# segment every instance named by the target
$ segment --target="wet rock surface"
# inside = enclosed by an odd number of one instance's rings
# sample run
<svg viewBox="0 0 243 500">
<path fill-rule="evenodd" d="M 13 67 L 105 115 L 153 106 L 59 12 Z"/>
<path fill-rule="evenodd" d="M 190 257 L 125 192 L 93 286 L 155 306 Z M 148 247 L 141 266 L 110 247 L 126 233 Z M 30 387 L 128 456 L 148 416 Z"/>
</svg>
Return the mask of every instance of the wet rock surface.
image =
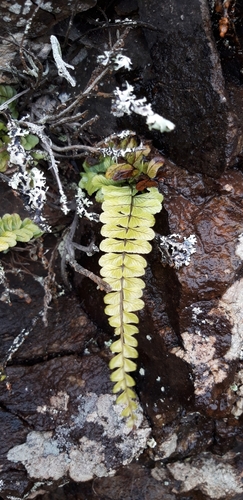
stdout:
<svg viewBox="0 0 243 500">
<path fill-rule="evenodd" d="M 239 130 L 237 116 L 230 106 L 224 83 L 220 62 L 212 34 L 209 8 L 207 0 L 202 0 L 191 3 L 172 0 L 166 2 L 146 1 L 139 2 L 141 19 L 155 26 L 160 30 L 159 34 L 146 30 L 145 34 L 150 50 L 154 73 L 149 84 L 154 106 L 158 112 L 163 114 L 176 123 L 176 129 L 168 136 L 157 139 L 159 147 L 163 148 L 173 161 L 192 172 L 201 172 L 214 177 L 220 175 L 228 165 L 233 163 L 235 156 L 241 151 L 237 151 Z"/>
<path fill-rule="evenodd" d="M 57 23 L 68 18 L 71 14 L 88 10 L 96 5 L 96 0 L 83 0 L 76 2 L 73 0 L 69 0 L 65 2 L 54 0 L 35 4 L 25 0 L 12 0 L 8 1 L 4 0 L 1 4 L 2 23 L 1 28 L 6 33 L 10 30 L 15 33 L 24 29 L 32 16 L 33 16 L 33 21 L 31 24 L 31 36 L 34 37 L 45 34 L 47 30 L 49 30 Z"/>
<path fill-rule="evenodd" d="M 164 196 L 163 212 L 157 216 L 155 230 L 158 235 L 179 235 L 182 240 L 195 234 L 195 251 L 186 265 L 176 269 L 172 250 L 162 255 L 156 238 L 149 258 L 144 295 L 145 307 L 140 313 L 139 355 L 136 385 L 141 407 L 138 418 L 139 428 L 131 433 L 119 417 L 120 409 L 114 404 L 108 366 L 110 355 L 107 343 L 113 335 L 103 311 L 103 294 L 92 281 L 68 271 L 73 290 L 65 289 L 60 273 L 60 256 L 56 261 L 54 270 L 58 286 L 47 313 L 48 325 L 43 324 L 44 279 L 47 274 L 40 257 L 33 260 L 33 248 L 24 253 L 10 252 L 2 257 L 6 266 L 19 268 L 17 275 L 7 274 L 11 288 L 21 287 L 26 295 L 25 299 L 11 293 L 11 305 L 0 302 L 1 332 L 0 353 L 7 377 L 0 385 L 1 444 L 0 455 L 0 496 L 5 500 L 13 498 L 71 499 L 172 500 L 239 500 L 243 497 L 242 466 L 243 372 L 242 361 L 243 335 L 243 215 L 243 176 L 241 162 L 242 133 L 240 124 L 242 100 L 241 81 L 233 78 L 224 59 L 223 65 L 224 79 L 212 29 L 209 6 L 205 0 L 192 3 L 173 0 L 165 2 L 119 0 L 106 12 L 113 19 L 131 17 L 142 23 L 138 29 L 130 32 L 127 41 L 128 54 L 134 61 L 135 71 L 118 73 L 117 79 L 106 83 L 106 91 L 128 79 L 138 93 L 146 97 L 156 111 L 176 123 L 175 131 L 167 135 L 147 132 L 141 119 L 133 115 L 127 119 L 110 119 L 110 101 L 99 108 L 91 102 L 89 110 L 97 109 L 103 115 L 94 132 L 100 137 L 124 126 L 139 130 L 142 136 L 149 137 L 159 152 L 170 157 L 159 170 L 158 181 Z M 74 21 L 75 28 L 88 20 L 82 12 L 97 4 L 92 1 L 67 3 L 61 14 L 51 12 L 50 5 L 39 9 L 37 15 L 45 16 L 45 31 L 64 33 L 59 21 L 69 16 L 75 6 L 80 12 Z M 94 63 L 93 51 L 107 38 L 106 32 L 99 35 L 91 32 L 82 47 L 77 43 L 77 51 L 84 50 L 76 71 L 86 80 L 84 68 Z M 1 214 L 16 211 L 26 217 L 21 201 L 1 184 Z M 1 8 L 4 16 L 10 16 L 9 25 L 29 6 L 29 2 L 3 2 Z M 86 221 L 81 227 L 80 241 L 83 245 L 91 232 L 99 240 L 97 225 Z M 98 257 L 81 256 L 79 263 L 98 274 Z M 43 17 L 35 17 L 31 34 L 35 38 L 43 33 Z M 48 260 L 56 243 L 50 234 L 43 240 Z M 53 226 L 64 225 L 69 221 L 61 219 L 49 209 Z M 23 342 L 10 354 L 14 341 L 21 333 Z M 90 9 L 89 17 L 98 18 L 98 11 Z M 72 46 L 76 36 L 73 31 L 68 40 Z M 237 15 L 243 15 L 236 1 Z M 239 43 L 243 43 L 237 23 Z M 106 8 L 101 1 L 99 7 Z"/>
</svg>

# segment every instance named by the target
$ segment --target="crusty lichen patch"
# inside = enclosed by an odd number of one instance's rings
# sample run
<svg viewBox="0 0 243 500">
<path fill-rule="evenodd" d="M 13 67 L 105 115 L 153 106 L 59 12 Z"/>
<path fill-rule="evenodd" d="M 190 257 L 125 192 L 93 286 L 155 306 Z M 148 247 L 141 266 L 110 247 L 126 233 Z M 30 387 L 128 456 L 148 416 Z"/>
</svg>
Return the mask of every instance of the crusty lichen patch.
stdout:
<svg viewBox="0 0 243 500">
<path fill-rule="evenodd" d="M 176 481 L 180 481 L 179 492 L 185 492 L 190 491 L 195 489 L 201 491 L 210 498 L 219 499 L 231 498 L 237 494 L 243 493 L 243 488 L 239 476 L 237 477 L 235 469 L 228 463 L 224 463 L 224 458 L 220 459 L 215 458 L 210 454 L 205 453 L 198 459 L 192 460 L 191 463 L 181 462 L 177 462 L 172 464 L 168 464 L 167 467 Z"/>
<path fill-rule="evenodd" d="M 68 475 L 73 481 L 82 482 L 90 480 L 95 476 L 101 477 L 113 474 L 118 466 L 128 464 L 144 450 L 150 430 L 146 422 L 140 427 L 131 432 L 126 426 L 126 422 L 119 417 L 119 408 L 114 405 L 115 396 L 108 394 L 102 394 L 98 396 L 94 393 L 88 393 L 81 397 L 77 415 L 73 415 L 69 425 L 57 425 L 55 431 L 41 432 L 32 430 L 27 436 L 26 442 L 10 449 L 7 456 L 8 460 L 15 462 L 21 462 L 26 468 L 29 477 L 41 480 L 51 479 L 56 480 Z M 93 425 L 101 431 L 93 440 L 90 436 L 90 429 Z M 143 418 L 141 411 L 138 411 L 138 426 L 142 423 Z M 79 435 L 79 439 L 73 439 L 74 435 Z M 51 411 L 48 406 L 45 411 Z M 63 403 L 63 393 L 61 400 Z"/>
</svg>

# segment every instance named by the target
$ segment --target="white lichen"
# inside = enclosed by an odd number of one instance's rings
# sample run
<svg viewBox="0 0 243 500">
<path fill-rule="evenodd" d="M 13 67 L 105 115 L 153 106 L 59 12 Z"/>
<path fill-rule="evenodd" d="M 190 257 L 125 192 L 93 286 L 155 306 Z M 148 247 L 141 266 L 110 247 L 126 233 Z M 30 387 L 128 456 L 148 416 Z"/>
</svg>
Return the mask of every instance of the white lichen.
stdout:
<svg viewBox="0 0 243 500">
<path fill-rule="evenodd" d="M 162 263 L 167 264 L 178 269 L 184 265 L 187 266 L 190 264 L 191 255 L 195 253 L 196 251 L 195 245 L 197 241 L 194 234 L 187 237 L 182 237 L 178 234 L 174 234 L 167 236 L 158 236 L 159 245 L 159 249 L 162 255 Z"/>
<path fill-rule="evenodd" d="M 48 189 L 46 186 L 46 179 L 42 171 L 35 167 L 34 167 L 28 171 L 15 173 L 9 181 L 8 184 L 15 190 L 19 190 L 23 195 L 27 196 L 28 200 L 27 207 L 30 210 L 37 210 L 41 211 L 46 201 L 46 193 Z"/>
<path fill-rule="evenodd" d="M 1 261 L 0 263 L 0 284 L 5 284 L 6 282 L 6 278 L 5 271 L 3 267 Z"/>
<path fill-rule="evenodd" d="M 17 166 L 23 171 L 25 170 L 26 166 L 32 159 L 30 155 L 24 148 L 21 143 L 21 138 L 27 136 L 30 132 L 27 130 L 22 128 L 17 120 L 9 119 L 7 125 L 8 131 L 8 135 L 11 140 L 7 146 L 7 150 L 9 154 L 9 166 Z"/>
<path fill-rule="evenodd" d="M 235 254 L 239 257 L 240 257 L 241 260 L 243 260 L 243 233 L 238 236 L 238 241 L 237 246 L 235 250 Z"/>
<path fill-rule="evenodd" d="M 110 63 L 111 51 L 104 51 L 104 53 L 103 54 L 98 56 L 97 59 L 98 64 L 103 64 L 101 65 L 106 66 Z"/>
<path fill-rule="evenodd" d="M 117 53 L 115 56 L 113 51 L 104 51 L 104 53 L 103 54 L 98 56 L 97 58 L 97 62 L 102 65 L 105 66 L 109 65 L 109 64 L 113 63 L 114 70 L 117 71 L 123 68 L 128 70 L 129 72 L 131 69 L 132 63 L 130 58 L 126 56 L 121 53 Z"/>
<path fill-rule="evenodd" d="M 40 481 L 45 480 L 59 480 L 66 476 L 77 482 L 84 482 L 94 478 L 108 476 L 115 473 L 118 466 L 125 465 L 138 457 L 146 447 L 150 432 L 148 424 L 143 418 L 142 409 L 138 408 L 138 418 L 136 427 L 132 432 L 127 428 L 126 423 L 119 415 L 120 410 L 114 403 L 114 396 L 110 394 L 98 394 L 86 392 L 88 393 L 77 397 L 77 412 L 71 416 L 71 420 L 65 424 L 56 425 L 55 430 L 42 432 L 30 431 L 26 438 L 26 442 L 13 447 L 8 452 L 7 459 L 14 463 L 21 462 L 31 478 L 36 478 Z M 64 393 L 50 397 L 50 404 L 39 408 L 39 413 L 55 414 L 55 409 L 59 412 L 66 412 L 68 401 Z M 101 427 L 103 431 L 99 439 L 92 441 L 85 431 L 87 424 Z M 113 452 L 108 459 L 105 453 L 107 445 L 111 440 L 115 440 Z M 83 436 L 77 441 L 73 441 L 73 428 Z"/>
<path fill-rule="evenodd" d="M 154 112 L 150 103 L 147 103 L 147 99 L 144 97 L 140 99 L 137 99 L 135 94 L 133 93 L 134 87 L 126 82 L 126 90 L 121 90 L 117 87 L 113 94 L 117 97 L 113 100 L 112 107 L 112 112 L 115 116 L 120 117 L 126 114 L 131 115 L 132 112 L 142 116 L 146 117 L 146 123 L 151 131 L 153 129 L 163 132 L 168 132 L 173 130 L 175 126 L 172 122 L 164 118 L 160 115 Z"/>
<path fill-rule="evenodd" d="M 59 76 L 64 77 L 73 87 L 77 85 L 75 80 L 70 74 L 66 68 L 75 69 L 74 66 L 71 65 L 63 61 L 62 56 L 61 48 L 58 39 L 53 35 L 51 35 L 50 39 L 52 48 L 53 56 L 58 72 Z"/>
<path fill-rule="evenodd" d="M 132 63 L 130 58 L 122 54 L 117 54 L 114 60 L 114 67 L 115 71 L 119 71 L 118 70 L 123 68 L 128 70 L 129 72 L 131 69 Z"/>
<path fill-rule="evenodd" d="M 52 142 L 50 138 L 45 134 L 44 129 L 44 125 L 38 125 L 31 122 L 25 121 L 27 117 L 25 117 L 22 122 L 32 134 L 36 135 L 40 140 L 41 144 L 44 149 L 48 154 L 47 160 L 52 170 L 57 182 L 60 198 L 61 209 L 65 215 L 70 211 L 67 204 L 67 198 L 64 192 L 63 186 L 59 176 L 58 163 L 59 163 L 55 158 L 52 147 Z"/>
<path fill-rule="evenodd" d="M 95 213 L 91 212 L 88 212 L 87 209 L 88 208 L 93 205 L 93 202 L 89 199 L 86 196 L 83 190 L 79 187 L 77 189 L 77 194 L 75 195 L 76 203 L 76 211 L 80 218 L 85 217 L 92 221 L 98 222 L 99 220 L 99 215 Z"/>
</svg>

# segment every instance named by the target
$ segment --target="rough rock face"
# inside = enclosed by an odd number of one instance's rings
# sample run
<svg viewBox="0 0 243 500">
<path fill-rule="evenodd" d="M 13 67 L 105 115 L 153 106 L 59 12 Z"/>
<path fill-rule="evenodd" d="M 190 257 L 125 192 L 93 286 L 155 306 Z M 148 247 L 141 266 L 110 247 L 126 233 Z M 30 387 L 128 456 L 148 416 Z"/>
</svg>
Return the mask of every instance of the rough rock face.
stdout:
<svg viewBox="0 0 243 500">
<path fill-rule="evenodd" d="M 145 34 L 150 50 L 153 66 L 154 75 L 150 84 L 153 97 L 154 109 L 176 123 L 176 128 L 169 136 L 165 135 L 161 140 L 158 136 L 158 145 L 163 148 L 173 161 L 193 172 L 201 172 L 214 177 L 220 175 L 228 165 L 233 163 L 235 157 L 238 152 L 238 122 L 237 117 L 230 106 L 224 85 L 220 62 L 213 38 L 208 4 L 207 0 L 200 0 L 193 2 L 170 0 L 166 2 L 154 0 L 138 0 L 140 18 L 160 30 L 159 34 L 146 29 Z"/>
<path fill-rule="evenodd" d="M 150 133 L 136 116 L 117 120 L 117 127 L 129 125 L 154 141 L 154 145 L 170 157 L 159 170 L 159 187 L 164 196 L 163 210 L 156 219 L 156 237 L 148 262 L 144 295 L 145 307 L 140 313 L 139 356 L 136 380 L 141 407 L 138 412 L 138 428 L 130 433 L 119 416 L 120 408 L 115 405 L 108 371 L 109 351 L 107 344 L 113 333 L 103 312 L 103 295 L 89 279 L 69 274 L 74 287 L 70 292 L 62 286 L 58 259 L 54 269 L 59 286 L 48 312 L 48 326 L 43 326 L 44 271 L 40 261 L 31 259 L 31 249 L 22 256 L 11 252 L 3 257 L 7 266 L 20 268 L 17 275 L 7 274 L 12 288 L 22 287 L 26 294 L 26 300 L 11 294 L 12 305 L 0 302 L 1 333 L 0 353 L 7 377 L 0 385 L 1 444 L 0 455 L 0 496 L 5 500 L 31 498 L 53 499 L 106 500 L 241 500 L 243 495 L 242 470 L 243 374 L 242 360 L 243 338 L 243 216 L 243 177 L 240 155 L 242 136 L 237 114 L 242 102 L 242 92 L 231 79 L 229 96 L 223 79 L 220 61 L 213 38 L 207 1 L 171 0 L 167 1 L 115 1 L 115 9 L 107 12 L 109 16 L 134 17 L 143 23 L 139 29 L 131 32 L 127 39 L 128 52 L 134 63 L 135 72 L 118 74 L 117 81 L 120 86 L 127 78 L 141 96 L 145 95 L 156 111 L 176 123 L 175 131 L 169 134 Z M 55 22 L 70 15 L 74 3 L 65 5 L 54 17 L 49 7 L 60 8 L 53 2 L 47 2 L 38 10 L 31 33 L 35 37 L 43 33 L 43 15 L 47 32 Z M 22 204 L 1 181 L 1 214 L 15 210 L 24 215 Z M 28 0 L 20 2 L 1 2 L 2 13 L 10 16 L 9 25 L 30 9 Z M 104 125 L 96 126 L 97 135 L 112 131 L 110 103 L 102 108 Z M 86 41 L 85 56 L 76 69 L 81 76 L 94 49 L 94 33 Z M 82 256 L 81 264 L 98 274 L 97 256 Z M 195 239 L 195 251 L 186 261 L 183 244 L 193 234 Z M 50 234 L 44 241 L 48 259 L 57 240 Z M 97 224 L 85 222 L 81 230 L 95 233 L 99 242 Z M 78 2 L 78 11 L 92 7 L 96 2 Z M 170 236 L 167 247 L 159 245 L 159 235 Z M 24 341 L 10 356 L 16 338 Z M 184 264 L 176 267 L 178 254 Z M 14 26 L 15 37 L 23 35 Z M 66 219 L 54 224 L 68 224 Z"/>
<path fill-rule="evenodd" d="M 42 35 L 53 26 L 62 20 L 67 18 L 72 14 L 88 10 L 96 5 L 96 0 L 82 0 L 77 2 L 74 0 L 63 1 L 53 0 L 46 2 L 38 2 L 35 4 L 28 0 L 3 0 L 1 3 L 1 20 L 2 18 L 1 30 L 5 31 L 5 34 L 9 32 L 14 33 L 24 30 L 33 15 L 33 19 L 31 22 L 31 37 L 34 37 Z"/>
<path fill-rule="evenodd" d="M 34 3 L 30 0 L 2 0 L 0 8 L 1 20 L 0 33 L 1 41 L 0 48 L 1 68 L 9 71 L 0 75 L 0 82 L 11 82 L 11 77 L 9 80 L 9 72 L 10 66 L 19 52 L 18 46 L 23 42 L 23 36 L 26 29 L 26 37 L 36 38 L 47 34 L 58 23 L 72 15 L 79 12 L 85 11 L 96 5 L 96 0 L 86 0 L 80 1 L 72 0 L 64 1 L 54 0 Z M 44 37 L 41 41 L 39 38 L 39 50 L 43 49 L 43 58 L 45 59 L 44 43 L 50 41 Z M 14 44 L 12 36 L 14 34 Z"/>
<path fill-rule="evenodd" d="M 81 360 L 74 356 L 68 356 L 51 360 L 32 367 L 16 367 L 8 373 L 13 387 L 7 393 L 4 387 L 1 400 L 9 414 L 17 414 L 19 420 L 25 423 L 25 432 L 20 433 L 4 458 L 2 467 L 6 461 L 24 465 L 29 479 L 29 488 L 33 487 L 33 481 L 59 481 L 68 476 L 72 481 L 83 482 L 88 481 L 95 476 L 99 477 L 113 475 L 118 466 L 127 464 L 145 447 L 149 432 L 149 428 L 145 425 L 136 432 L 131 433 L 129 429 L 119 424 L 119 408 L 114 405 L 114 398 L 111 394 L 107 366 L 98 356 L 86 356 Z M 7 420 L 5 430 L 5 440 L 12 444 L 12 434 L 13 430 Z M 19 488 L 8 476 L 9 488 L 14 496 L 19 495 Z M 6 488 L 7 479 L 3 474 L 3 480 Z M 24 398 L 22 392 L 23 386 L 25 391 Z M 23 433 L 26 437 L 23 444 Z M 39 393 L 35 394 L 38 386 Z"/>
</svg>

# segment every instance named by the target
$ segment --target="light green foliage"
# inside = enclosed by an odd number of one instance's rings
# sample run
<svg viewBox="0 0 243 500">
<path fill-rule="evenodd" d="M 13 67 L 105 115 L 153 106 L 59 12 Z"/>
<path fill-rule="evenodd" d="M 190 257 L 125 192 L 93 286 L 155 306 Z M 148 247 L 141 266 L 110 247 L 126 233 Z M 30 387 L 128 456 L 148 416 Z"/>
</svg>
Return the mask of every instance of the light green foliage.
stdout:
<svg viewBox="0 0 243 500">
<path fill-rule="evenodd" d="M 28 134 L 28 135 L 22 137 L 21 140 L 21 144 L 27 152 L 28 151 L 32 149 L 37 145 L 39 141 L 38 137 L 32 134 Z"/>
<path fill-rule="evenodd" d="M 7 152 L 7 147 L 11 140 L 8 134 L 8 130 L 5 122 L 0 120 L 0 172 L 5 172 L 7 168 L 10 155 L 8 151 Z M 28 134 L 20 137 L 20 143 L 26 151 L 30 151 L 38 144 L 39 140 L 36 136 L 32 134 Z M 0 85 L 0 105 L 15 95 L 16 95 L 16 90 L 10 86 L 6 85 Z M 16 101 L 12 101 L 8 106 L 11 113 L 11 118 L 17 119 L 18 113 L 16 107 Z M 44 154 L 40 157 L 44 158 Z"/>
<path fill-rule="evenodd" d="M 109 157 L 101 157 L 99 162 L 93 165 L 89 165 L 88 160 L 83 163 L 84 172 L 79 183 L 79 187 L 86 190 L 90 196 L 96 192 L 99 191 L 102 185 L 109 185 L 112 183 L 103 176 L 107 169 L 114 161 Z"/>
<path fill-rule="evenodd" d="M 155 222 L 154 214 L 160 212 L 163 198 L 154 184 L 153 180 L 163 162 L 158 158 L 148 161 L 146 157 L 150 152 L 150 148 L 146 146 L 139 150 L 135 149 L 137 144 L 134 138 L 127 138 L 118 146 L 125 151 L 120 163 L 114 163 L 111 156 L 100 158 L 100 162 L 89 167 L 87 161 L 84 166 L 85 172 L 81 174 L 82 178 L 79 186 L 86 189 L 90 195 L 98 191 L 98 200 L 102 200 L 102 213 L 100 217 L 102 224 L 101 234 L 104 238 L 100 245 L 100 250 L 104 253 L 99 261 L 101 268 L 101 275 L 113 290 L 104 296 L 105 312 L 109 317 L 109 323 L 114 328 L 117 339 L 111 346 L 111 350 L 114 355 L 109 364 L 112 371 L 111 379 L 114 384 L 113 393 L 120 393 L 116 403 L 124 405 L 121 415 L 127 418 L 129 426 L 134 426 L 136 418 L 135 411 L 137 407 L 136 394 L 132 388 L 136 384 L 130 373 L 136 370 L 136 360 L 138 356 L 136 335 L 139 331 L 137 326 L 139 322 L 136 312 L 145 307 L 142 298 L 145 283 L 141 278 L 145 273 L 147 262 L 141 254 L 148 254 L 152 248 L 150 242 L 154 237 L 154 232 L 152 228 Z"/>
<path fill-rule="evenodd" d="M 154 180 L 160 168 L 164 162 L 161 156 L 153 158 L 149 161 L 147 158 L 151 151 L 148 145 L 139 146 L 135 137 L 127 137 L 118 143 L 115 139 L 107 145 L 110 153 L 114 150 L 114 157 L 119 151 L 121 161 L 114 161 L 111 153 L 106 157 L 104 152 L 94 164 L 93 160 L 91 165 L 87 159 L 83 165 L 84 171 L 81 175 L 81 179 L 79 183 L 79 187 L 86 190 L 90 196 L 96 192 L 96 201 L 102 202 L 103 198 L 102 191 L 102 186 L 112 185 L 116 186 L 130 184 L 135 185 L 138 191 L 142 191 L 149 186 L 156 186 L 157 184 Z"/>
<path fill-rule="evenodd" d="M 0 220 L 0 251 L 6 251 L 9 247 L 13 247 L 19 242 L 27 242 L 34 238 L 39 237 L 42 233 L 38 226 L 31 221 L 30 219 L 26 218 L 22 221 L 18 214 L 14 213 L 13 215 L 5 214 Z"/>
<path fill-rule="evenodd" d="M 10 141 L 10 139 L 6 132 L 8 132 L 7 128 L 4 123 L 0 121 L 0 172 L 4 172 L 6 170 L 9 158 L 9 154 L 7 150 L 7 146 Z"/>
<path fill-rule="evenodd" d="M 17 94 L 16 90 L 12 87 L 8 85 L 0 85 L 0 105 L 10 99 Z M 16 107 L 16 101 L 12 101 L 8 106 L 11 113 L 12 118 L 16 119 L 18 117 L 18 113 Z"/>
</svg>

